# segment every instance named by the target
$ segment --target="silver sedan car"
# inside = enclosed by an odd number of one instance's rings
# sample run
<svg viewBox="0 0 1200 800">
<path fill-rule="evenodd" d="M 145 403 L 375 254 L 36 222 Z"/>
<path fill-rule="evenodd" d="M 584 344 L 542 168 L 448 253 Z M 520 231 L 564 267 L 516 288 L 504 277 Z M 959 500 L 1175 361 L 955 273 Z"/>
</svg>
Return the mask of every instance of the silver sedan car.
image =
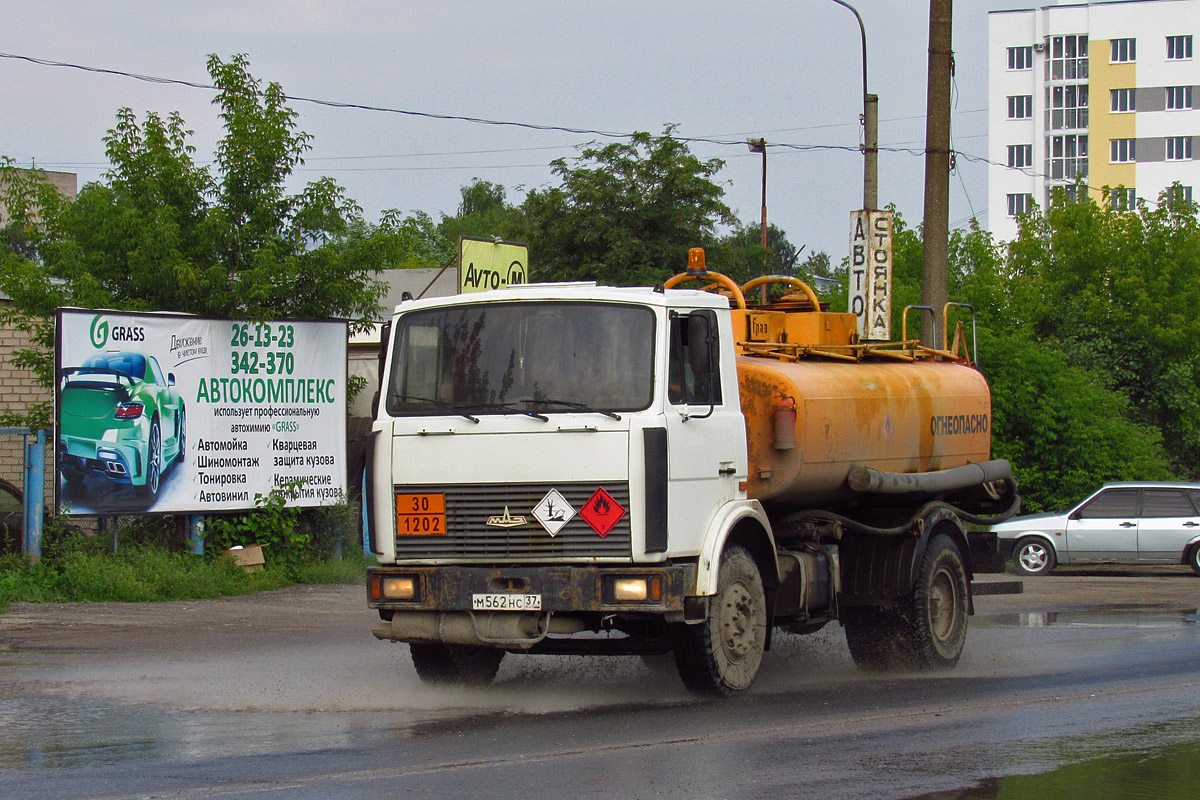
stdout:
<svg viewBox="0 0 1200 800">
<path fill-rule="evenodd" d="M 1017 571 L 1026 575 L 1044 575 L 1060 564 L 1099 563 L 1152 564 L 1187 564 L 1200 576 L 1200 484 L 1145 482 L 1110 483 L 1067 511 L 1018 517 L 992 526 L 1003 556 L 1012 557 Z"/>
</svg>

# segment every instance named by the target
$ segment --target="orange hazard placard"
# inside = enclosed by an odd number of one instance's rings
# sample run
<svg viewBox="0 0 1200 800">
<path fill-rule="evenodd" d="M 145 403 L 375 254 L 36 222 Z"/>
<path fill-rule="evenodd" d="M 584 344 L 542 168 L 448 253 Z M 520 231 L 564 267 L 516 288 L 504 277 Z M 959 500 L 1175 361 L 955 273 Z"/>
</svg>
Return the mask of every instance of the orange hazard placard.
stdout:
<svg viewBox="0 0 1200 800">
<path fill-rule="evenodd" d="M 612 529 L 626 514 L 626 509 L 619 504 L 612 496 L 601 487 L 597 489 L 584 505 L 578 515 L 603 539 Z"/>
<path fill-rule="evenodd" d="M 398 535 L 446 535 L 445 506 L 445 498 L 443 494 L 398 494 L 396 496 L 397 530 Z"/>
</svg>

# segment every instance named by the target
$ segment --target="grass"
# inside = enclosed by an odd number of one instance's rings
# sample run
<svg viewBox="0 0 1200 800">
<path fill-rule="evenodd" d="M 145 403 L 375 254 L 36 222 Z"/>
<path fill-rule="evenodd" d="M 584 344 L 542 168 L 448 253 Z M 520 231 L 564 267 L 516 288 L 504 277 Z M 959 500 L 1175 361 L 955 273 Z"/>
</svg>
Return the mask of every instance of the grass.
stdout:
<svg viewBox="0 0 1200 800">
<path fill-rule="evenodd" d="M 226 558 L 206 558 L 175 551 L 157 544 L 132 544 L 123 548 L 115 555 L 107 551 L 99 540 L 80 537 L 46 554 L 43 561 L 35 565 L 26 565 L 18 555 L 0 556 L 0 613 L 12 602 L 55 602 L 102 601 L 139 602 L 213 598 L 281 588 L 298 583 L 362 583 L 369 560 L 357 551 L 345 558 L 304 562 L 290 569 L 269 565 L 261 571 L 249 573 Z"/>
</svg>

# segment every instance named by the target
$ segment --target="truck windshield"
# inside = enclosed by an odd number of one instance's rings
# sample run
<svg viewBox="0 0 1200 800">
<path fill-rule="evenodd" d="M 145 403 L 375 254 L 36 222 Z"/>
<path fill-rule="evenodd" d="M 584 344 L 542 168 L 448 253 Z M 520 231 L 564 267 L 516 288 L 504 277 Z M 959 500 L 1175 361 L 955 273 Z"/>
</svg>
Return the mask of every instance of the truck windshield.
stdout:
<svg viewBox="0 0 1200 800">
<path fill-rule="evenodd" d="M 464 305 L 410 312 L 401 316 L 395 325 L 391 377 L 386 400 L 387 412 L 393 416 L 463 414 L 544 414 L 633 411 L 647 408 L 652 400 L 655 316 L 649 308 L 622 304 L 542 301 Z"/>
</svg>

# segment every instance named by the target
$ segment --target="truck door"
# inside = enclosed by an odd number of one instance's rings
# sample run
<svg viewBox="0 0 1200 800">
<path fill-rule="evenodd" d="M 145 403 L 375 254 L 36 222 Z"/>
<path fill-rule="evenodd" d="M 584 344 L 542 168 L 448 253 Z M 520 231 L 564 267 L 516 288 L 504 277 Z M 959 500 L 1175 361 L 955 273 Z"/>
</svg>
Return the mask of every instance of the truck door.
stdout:
<svg viewBox="0 0 1200 800">
<path fill-rule="evenodd" d="M 1132 562 L 1137 560 L 1138 541 L 1138 488 L 1111 488 L 1102 491 L 1073 512 L 1067 526 L 1067 550 L 1071 561 L 1109 561 Z"/>
<path fill-rule="evenodd" d="M 737 393 L 722 386 L 722 369 L 733 370 L 735 364 L 721 364 L 721 355 L 729 351 L 721 348 L 716 314 L 709 310 L 699 310 L 687 314 L 672 312 L 668 366 L 667 419 L 669 497 L 667 518 L 672 550 L 697 546 L 710 516 L 723 502 L 736 498 L 738 481 L 745 475 L 745 430 Z"/>
<path fill-rule="evenodd" d="M 1140 519 L 1138 530 L 1138 557 L 1140 561 L 1168 563 L 1179 563 L 1184 547 L 1200 530 L 1200 517 L 1184 490 L 1171 488 L 1146 488 L 1142 490 Z"/>
</svg>

